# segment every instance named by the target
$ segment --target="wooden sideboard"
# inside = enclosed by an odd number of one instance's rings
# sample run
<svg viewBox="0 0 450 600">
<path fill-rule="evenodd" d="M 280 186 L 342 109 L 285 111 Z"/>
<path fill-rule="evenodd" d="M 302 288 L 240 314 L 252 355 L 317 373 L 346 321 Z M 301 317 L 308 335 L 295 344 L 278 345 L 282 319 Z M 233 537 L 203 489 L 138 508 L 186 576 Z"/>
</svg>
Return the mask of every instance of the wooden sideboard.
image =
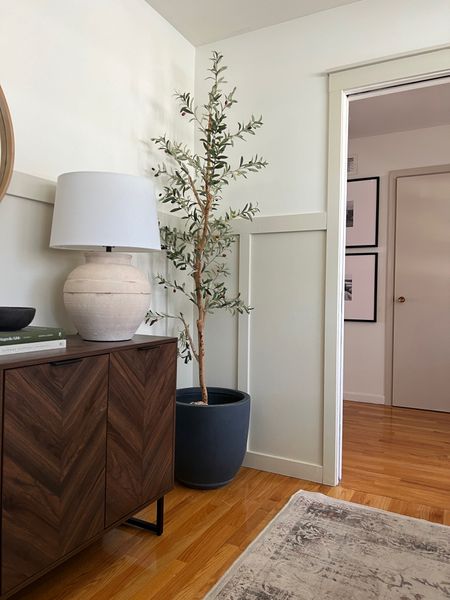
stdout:
<svg viewBox="0 0 450 600">
<path fill-rule="evenodd" d="M 7 598 L 96 540 L 108 530 L 121 524 L 154 501 L 158 501 L 158 523 L 147 527 L 161 534 L 162 498 L 173 486 L 175 400 L 176 378 L 176 339 L 139 335 L 126 342 L 87 342 L 73 336 L 68 338 L 67 349 L 0 356 L 0 416 L 2 424 L 0 484 L 1 488 L 1 577 L 0 581 L 1 599 Z M 131 519 L 132 523 L 146 527 L 145 522 Z"/>
</svg>

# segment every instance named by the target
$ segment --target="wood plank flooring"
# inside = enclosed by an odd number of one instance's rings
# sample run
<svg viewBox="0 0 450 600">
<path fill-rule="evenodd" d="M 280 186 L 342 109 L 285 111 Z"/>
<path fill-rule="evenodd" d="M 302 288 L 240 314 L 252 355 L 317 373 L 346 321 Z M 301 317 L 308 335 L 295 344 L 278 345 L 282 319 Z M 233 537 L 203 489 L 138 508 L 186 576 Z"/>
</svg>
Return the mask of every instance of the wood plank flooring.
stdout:
<svg viewBox="0 0 450 600">
<path fill-rule="evenodd" d="M 344 467 L 341 485 L 334 488 L 251 469 L 242 469 L 234 482 L 222 490 L 200 491 L 178 487 L 166 497 L 166 522 L 164 535 L 159 537 L 125 526 L 111 532 L 101 541 L 69 561 L 23 592 L 15 596 L 14 600 L 199 600 L 295 492 L 300 489 L 319 491 L 331 496 L 441 523 L 450 524 L 450 414 L 445 414 L 346 402 L 344 424 Z M 153 508 L 143 513 L 146 518 L 154 518 Z"/>
<path fill-rule="evenodd" d="M 402 502 L 411 502 L 431 506 L 440 511 L 450 511 L 450 414 L 436 412 L 347 402 L 344 409 L 344 454 L 342 487 L 387 497 Z M 396 512 L 403 512 L 401 508 Z"/>
</svg>

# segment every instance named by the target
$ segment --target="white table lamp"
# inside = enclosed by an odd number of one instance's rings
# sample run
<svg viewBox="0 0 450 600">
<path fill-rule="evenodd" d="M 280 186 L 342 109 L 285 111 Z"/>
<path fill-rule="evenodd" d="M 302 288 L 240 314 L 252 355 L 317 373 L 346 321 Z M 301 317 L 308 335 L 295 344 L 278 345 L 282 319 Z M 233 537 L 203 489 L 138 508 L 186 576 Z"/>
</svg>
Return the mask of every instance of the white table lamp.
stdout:
<svg viewBox="0 0 450 600">
<path fill-rule="evenodd" d="M 70 273 L 64 286 L 64 302 L 69 315 L 82 338 L 93 341 L 117 341 L 131 339 L 142 321 L 150 305 L 150 284 L 147 277 L 131 264 L 131 255 L 123 252 L 145 252 L 161 249 L 155 197 L 152 182 L 144 177 L 101 172 L 75 172 L 64 174 L 58 177 L 51 234 L 50 247 L 85 251 L 86 263 L 76 268 Z"/>
</svg>

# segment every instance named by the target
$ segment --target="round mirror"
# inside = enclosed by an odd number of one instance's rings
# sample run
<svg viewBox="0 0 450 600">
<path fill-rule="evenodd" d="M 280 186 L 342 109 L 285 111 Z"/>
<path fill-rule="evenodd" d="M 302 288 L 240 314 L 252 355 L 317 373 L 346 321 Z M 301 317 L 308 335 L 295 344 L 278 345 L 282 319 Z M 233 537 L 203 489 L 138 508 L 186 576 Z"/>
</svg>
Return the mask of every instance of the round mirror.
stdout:
<svg viewBox="0 0 450 600">
<path fill-rule="evenodd" d="M 14 152 L 14 137 L 11 117 L 7 103 L 1 87 L 0 88 L 0 201 L 6 193 L 13 172 Z"/>
</svg>

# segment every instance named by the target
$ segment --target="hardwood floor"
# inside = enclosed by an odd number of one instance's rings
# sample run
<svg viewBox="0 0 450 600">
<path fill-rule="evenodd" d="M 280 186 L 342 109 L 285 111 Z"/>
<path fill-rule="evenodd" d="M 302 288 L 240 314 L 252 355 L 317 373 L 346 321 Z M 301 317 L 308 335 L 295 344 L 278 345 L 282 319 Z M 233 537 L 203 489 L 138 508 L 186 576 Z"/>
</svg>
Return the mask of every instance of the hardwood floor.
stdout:
<svg viewBox="0 0 450 600">
<path fill-rule="evenodd" d="M 426 509 L 419 516 L 441 522 L 450 515 L 450 414 L 436 412 L 347 402 L 344 409 L 344 454 L 342 487 L 386 497 L 392 500 L 388 509 L 404 513 L 402 502 L 433 507 L 433 514 L 430 518 Z"/>
<path fill-rule="evenodd" d="M 225 488 L 211 491 L 201 491 L 178 487 L 166 497 L 166 518 L 165 533 L 161 538 L 129 527 L 122 527 L 107 534 L 104 539 L 60 567 L 25 591 L 15 596 L 13 600 L 199 600 L 294 493 L 300 489 L 319 491 L 328 495 L 412 516 L 450 525 L 450 414 L 445 414 L 346 402 L 344 424 L 344 467 L 341 485 L 334 488 L 250 469 L 242 469 L 234 482 Z M 153 518 L 153 509 L 142 513 L 146 518 Z"/>
</svg>

